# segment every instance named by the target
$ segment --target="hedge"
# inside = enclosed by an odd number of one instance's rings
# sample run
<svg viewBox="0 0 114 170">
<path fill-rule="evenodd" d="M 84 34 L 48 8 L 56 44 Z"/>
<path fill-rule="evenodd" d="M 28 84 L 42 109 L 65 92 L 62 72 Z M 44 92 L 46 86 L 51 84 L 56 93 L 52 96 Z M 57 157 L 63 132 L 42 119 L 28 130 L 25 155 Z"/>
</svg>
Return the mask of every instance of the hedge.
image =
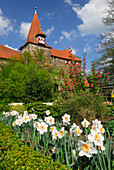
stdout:
<svg viewBox="0 0 114 170">
<path fill-rule="evenodd" d="M 30 148 L 28 148 L 25 144 L 18 140 L 18 138 L 14 133 L 10 126 L 0 123 L 0 169 L 15 170 L 13 169 L 20 170 L 44 170 L 49 169 L 56 170 L 60 169 L 61 170 L 68 170 L 71 168 L 65 165 L 57 163 L 59 162 L 54 162 L 51 157 L 52 156 L 46 156 L 35 151 Z"/>
</svg>

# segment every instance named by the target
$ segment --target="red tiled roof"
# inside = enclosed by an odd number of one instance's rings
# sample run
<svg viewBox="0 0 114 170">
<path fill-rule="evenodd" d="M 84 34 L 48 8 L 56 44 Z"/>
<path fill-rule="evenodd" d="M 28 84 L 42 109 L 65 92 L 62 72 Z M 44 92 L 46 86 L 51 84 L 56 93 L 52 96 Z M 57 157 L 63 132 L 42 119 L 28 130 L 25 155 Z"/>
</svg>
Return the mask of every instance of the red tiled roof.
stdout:
<svg viewBox="0 0 114 170">
<path fill-rule="evenodd" d="M 19 58 L 20 52 L 14 50 L 10 48 L 4 46 L 0 44 L 0 58 L 9 59 L 13 59 L 18 60 Z M 17 56 L 18 56 L 18 57 L 17 58 Z"/>
<path fill-rule="evenodd" d="M 64 59 L 69 60 L 71 60 L 71 56 L 74 56 L 74 59 L 80 62 L 82 62 L 82 60 L 81 60 L 75 56 L 70 52 L 68 51 L 70 50 L 65 49 L 64 51 L 55 49 L 52 48 L 51 51 L 51 56 L 52 56 Z"/>
</svg>

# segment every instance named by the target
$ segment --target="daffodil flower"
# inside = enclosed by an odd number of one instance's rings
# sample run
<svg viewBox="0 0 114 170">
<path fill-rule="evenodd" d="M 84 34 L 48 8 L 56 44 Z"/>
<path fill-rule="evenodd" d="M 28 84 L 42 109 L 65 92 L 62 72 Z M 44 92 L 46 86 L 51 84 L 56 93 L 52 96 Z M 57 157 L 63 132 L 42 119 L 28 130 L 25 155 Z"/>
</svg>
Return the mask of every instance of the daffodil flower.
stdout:
<svg viewBox="0 0 114 170">
<path fill-rule="evenodd" d="M 84 120 L 80 123 L 84 126 L 82 127 L 86 127 L 86 129 L 89 125 L 91 123 L 84 118 Z"/>
<path fill-rule="evenodd" d="M 80 157 L 85 156 L 89 158 L 94 154 L 97 154 L 97 150 L 93 147 L 93 145 L 90 141 L 84 142 L 80 140 L 78 142 L 78 147 L 79 155 Z"/>
<path fill-rule="evenodd" d="M 91 142 L 95 142 L 93 143 L 97 146 L 100 146 L 101 145 L 101 141 L 102 143 L 104 139 L 103 135 L 95 130 L 91 129 L 91 134 L 88 135 L 88 140 Z"/>
</svg>

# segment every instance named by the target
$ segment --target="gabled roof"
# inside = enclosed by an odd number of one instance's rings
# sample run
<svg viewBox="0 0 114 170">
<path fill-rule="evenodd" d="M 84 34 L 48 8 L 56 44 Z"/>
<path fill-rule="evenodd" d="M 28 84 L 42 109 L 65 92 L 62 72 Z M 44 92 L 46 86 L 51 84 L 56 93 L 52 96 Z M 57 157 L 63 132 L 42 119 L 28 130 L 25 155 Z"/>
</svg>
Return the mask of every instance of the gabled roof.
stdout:
<svg viewBox="0 0 114 170">
<path fill-rule="evenodd" d="M 67 60 L 71 60 L 71 56 L 75 57 L 74 58 L 74 60 L 81 62 L 83 61 L 81 60 L 75 56 L 70 52 L 68 51 L 70 50 L 66 49 L 64 51 L 56 49 L 53 49 L 52 47 L 51 52 L 51 56 L 53 56 L 59 58 L 66 59 Z"/>
<path fill-rule="evenodd" d="M 18 60 L 19 58 L 20 52 L 14 50 L 10 48 L 4 46 L 0 44 L 0 58 L 7 59 L 13 59 Z M 16 57 L 15 58 L 15 56 L 16 56 Z M 18 56 L 18 57 L 17 58 L 17 56 Z"/>
</svg>

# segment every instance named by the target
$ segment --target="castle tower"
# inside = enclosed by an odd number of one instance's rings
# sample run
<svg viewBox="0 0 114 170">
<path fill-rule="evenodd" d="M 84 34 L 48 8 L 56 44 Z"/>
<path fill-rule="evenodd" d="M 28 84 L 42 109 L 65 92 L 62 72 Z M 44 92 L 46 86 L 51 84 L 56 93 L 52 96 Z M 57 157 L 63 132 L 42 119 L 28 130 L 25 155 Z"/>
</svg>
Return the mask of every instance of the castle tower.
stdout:
<svg viewBox="0 0 114 170">
<path fill-rule="evenodd" d="M 46 35 L 42 32 L 39 20 L 37 13 L 37 7 L 35 7 L 35 11 L 31 25 L 26 41 L 24 45 L 20 47 L 21 52 L 23 53 L 25 51 L 37 51 L 39 49 L 44 49 L 46 55 L 51 55 L 51 50 L 52 46 L 51 48 L 50 46 L 46 44 Z"/>
</svg>

